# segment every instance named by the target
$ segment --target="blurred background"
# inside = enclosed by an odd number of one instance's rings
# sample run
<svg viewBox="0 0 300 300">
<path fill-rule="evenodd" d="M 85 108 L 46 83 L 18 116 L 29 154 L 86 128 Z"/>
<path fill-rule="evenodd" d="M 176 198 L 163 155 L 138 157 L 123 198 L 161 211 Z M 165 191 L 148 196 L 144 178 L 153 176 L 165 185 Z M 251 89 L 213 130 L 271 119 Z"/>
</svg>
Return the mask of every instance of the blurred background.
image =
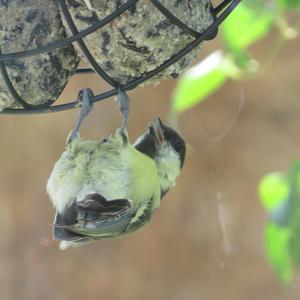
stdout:
<svg viewBox="0 0 300 300">
<path fill-rule="evenodd" d="M 257 197 L 257 184 L 263 175 L 272 171 L 287 169 L 291 161 L 300 158 L 300 142 L 299 133 L 300 123 L 299 82 L 300 54 L 298 37 L 281 50 L 271 66 L 251 80 L 239 84 L 230 81 L 204 102 L 180 115 L 179 124 L 181 133 L 190 145 L 185 165 L 175 188 L 168 193 L 150 225 L 135 233 L 116 240 L 102 240 L 81 248 L 60 251 L 57 242 L 51 240 L 51 226 L 55 212 L 44 189 L 53 165 L 64 149 L 65 142 L 77 116 L 78 110 L 41 115 L 23 116 L 0 115 L 0 160 L 0 299 L 24 300 L 49 299 L 127 300 L 148 299 L 197 300 L 216 299 L 299 300 L 299 285 L 289 289 L 285 288 L 279 283 L 266 260 L 262 239 L 262 232 L 266 217 Z M 132 103 L 128 129 L 132 141 L 144 131 L 149 121 L 158 115 L 167 122 L 172 92 L 177 80 L 162 81 L 158 87 L 148 86 L 140 87 L 129 93 Z M 120 116 L 114 101 L 110 98 L 95 105 L 93 112 L 82 126 L 81 136 L 91 139 L 99 139 L 114 132 L 120 124 Z M 88 86 L 98 93 L 108 87 L 96 75 L 74 76 L 61 97 L 62 101 L 76 98 L 79 89 Z M 222 140 L 214 140 L 229 124 L 239 108 L 243 92 L 246 100 L 237 120 Z M 276 37 L 275 32 L 252 49 L 257 56 L 265 52 Z M 219 38 L 205 44 L 199 54 L 198 61 L 220 46 Z"/>
</svg>

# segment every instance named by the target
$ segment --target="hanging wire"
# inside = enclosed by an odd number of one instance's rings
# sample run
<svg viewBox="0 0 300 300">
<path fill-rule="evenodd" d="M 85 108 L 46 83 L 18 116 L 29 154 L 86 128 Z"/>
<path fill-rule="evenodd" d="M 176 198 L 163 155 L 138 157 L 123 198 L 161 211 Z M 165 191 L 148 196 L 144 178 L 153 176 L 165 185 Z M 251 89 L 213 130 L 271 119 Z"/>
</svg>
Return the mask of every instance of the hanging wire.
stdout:
<svg viewBox="0 0 300 300">
<path fill-rule="evenodd" d="M 94 96 L 92 100 L 93 103 L 104 100 L 117 94 L 119 90 L 126 91 L 134 89 L 140 84 L 158 74 L 180 59 L 196 47 L 203 41 L 212 39 L 216 36 L 219 26 L 236 7 L 242 0 L 224 0 L 214 8 L 212 6 L 212 11 L 215 21 L 202 33 L 197 32 L 182 22 L 175 16 L 158 0 L 151 0 L 152 4 L 172 23 L 194 38 L 192 42 L 158 67 L 157 68 L 122 85 L 117 82 L 112 78 L 99 66 L 82 39 L 88 35 L 112 21 L 138 2 L 140 0 L 129 0 L 109 15 L 95 23 L 86 29 L 79 32 L 76 27 L 67 7 L 65 0 L 57 0 L 60 6 L 64 16 L 73 35 L 39 48 L 18 52 L 2 54 L 0 49 L 0 67 L 3 79 L 8 91 L 15 101 L 20 104 L 23 108 L 13 109 L 4 109 L 0 114 L 37 114 L 64 111 L 78 107 L 78 101 L 70 101 L 64 104 L 48 106 L 50 104 L 40 105 L 31 105 L 21 98 L 15 89 L 6 71 L 5 62 L 12 61 L 16 59 L 34 56 L 43 53 L 49 52 L 55 49 L 66 46 L 76 41 L 89 62 L 92 68 L 79 68 L 75 74 L 83 74 L 95 72 L 104 79 L 107 83 L 113 87 L 112 89 Z"/>
</svg>

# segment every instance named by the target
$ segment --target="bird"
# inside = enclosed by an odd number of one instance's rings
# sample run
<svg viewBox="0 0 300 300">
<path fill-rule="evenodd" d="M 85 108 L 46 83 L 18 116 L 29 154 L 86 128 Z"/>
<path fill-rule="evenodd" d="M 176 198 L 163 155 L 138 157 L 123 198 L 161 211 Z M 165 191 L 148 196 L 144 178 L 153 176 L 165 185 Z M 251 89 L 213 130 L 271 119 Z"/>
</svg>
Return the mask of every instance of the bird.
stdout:
<svg viewBox="0 0 300 300">
<path fill-rule="evenodd" d="M 148 156 L 155 161 L 156 167 L 160 178 L 161 192 L 161 199 L 168 192 L 171 187 L 175 186 L 176 182 L 176 179 L 179 175 L 185 161 L 186 149 L 186 144 L 183 138 L 172 128 L 164 124 L 159 118 L 155 118 L 150 124 L 147 131 L 143 135 L 138 138 L 134 144 L 135 149 Z"/>
<path fill-rule="evenodd" d="M 65 249 L 71 246 L 79 246 L 102 238 L 115 238 L 135 231 L 147 224 L 158 207 L 162 198 L 175 183 L 184 163 L 185 155 L 185 142 L 175 130 L 165 125 L 159 118 L 155 118 L 149 125 L 147 130 L 134 144 L 130 143 L 127 131 L 123 119 L 121 128 L 116 129 L 115 134 L 101 140 L 82 140 L 79 134 L 79 130 L 82 120 L 88 115 L 92 108 L 91 102 L 92 92 L 88 89 L 84 89 L 79 97 L 81 101 L 81 110 L 76 125 L 67 140 L 66 149 L 55 164 L 47 183 L 47 190 L 56 211 L 52 232 L 54 240 L 60 240 L 60 249 Z"/>
</svg>

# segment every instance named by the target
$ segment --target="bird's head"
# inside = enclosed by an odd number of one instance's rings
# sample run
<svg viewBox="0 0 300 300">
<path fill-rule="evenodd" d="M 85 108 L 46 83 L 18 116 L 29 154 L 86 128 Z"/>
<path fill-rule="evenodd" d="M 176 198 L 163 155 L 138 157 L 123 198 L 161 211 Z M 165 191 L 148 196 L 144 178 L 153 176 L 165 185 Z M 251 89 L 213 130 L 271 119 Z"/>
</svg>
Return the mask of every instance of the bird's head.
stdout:
<svg viewBox="0 0 300 300">
<path fill-rule="evenodd" d="M 170 127 L 165 125 L 159 118 L 155 118 L 149 125 L 146 133 L 138 139 L 134 145 L 136 149 L 155 160 L 159 175 L 161 179 L 162 189 L 163 193 L 166 191 L 175 184 L 175 180 L 179 174 L 184 163 L 186 150 L 186 143 L 176 131 Z"/>
</svg>

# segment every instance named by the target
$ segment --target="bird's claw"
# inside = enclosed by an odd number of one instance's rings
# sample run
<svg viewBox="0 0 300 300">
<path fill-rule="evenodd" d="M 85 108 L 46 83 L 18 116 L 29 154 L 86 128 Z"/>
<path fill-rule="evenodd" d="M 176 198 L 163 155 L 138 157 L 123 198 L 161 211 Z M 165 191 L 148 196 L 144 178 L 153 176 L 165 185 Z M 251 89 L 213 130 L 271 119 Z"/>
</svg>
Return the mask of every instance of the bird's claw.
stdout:
<svg viewBox="0 0 300 300">
<path fill-rule="evenodd" d="M 130 109 L 130 99 L 126 92 L 119 89 L 116 99 L 117 103 L 118 103 L 119 109 L 122 115 L 122 120 L 121 129 L 125 129 L 127 124 L 127 121 Z"/>
<path fill-rule="evenodd" d="M 87 88 L 86 88 L 82 90 L 81 90 L 78 95 L 77 101 L 81 108 L 80 107 L 80 112 L 75 126 L 67 140 L 67 144 L 71 143 L 74 140 L 78 133 L 82 122 L 91 111 L 93 108 L 93 104 L 92 100 L 94 95 L 91 89 Z"/>
<path fill-rule="evenodd" d="M 81 90 L 78 95 L 77 101 L 80 105 L 81 107 L 80 116 L 82 120 L 90 113 L 93 108 L 93 104 L 92 100 L 94 96 L 92 89 L 86 88 L 82 90 Z"/>
</svg>

